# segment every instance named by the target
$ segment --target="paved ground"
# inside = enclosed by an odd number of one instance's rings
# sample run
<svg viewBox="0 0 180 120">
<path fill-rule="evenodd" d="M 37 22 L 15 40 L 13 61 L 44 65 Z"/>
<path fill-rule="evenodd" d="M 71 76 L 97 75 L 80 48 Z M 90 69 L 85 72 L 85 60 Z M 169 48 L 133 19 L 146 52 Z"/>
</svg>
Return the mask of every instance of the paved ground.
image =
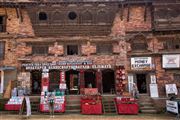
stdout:
<svg viewBox="0 0 180 120">
<path fill-rule="evenodd" d="M 87 115 L 71 114 L 64 114 L 60 115 L 56 115 L 54 116 L 56 117 L 52 118 L 51 119 L 49 115 L 34 115 L 29 118 L 29 120 L 175 120 L 175 116 L 174 115 L 166 114 L 147 114 L 131 115 L 115 115 L 117 114 L 111 115 Z M 23 120 L 27 118 L 21 116 L 15 115 L 5 115 L 1 114 L 0 119 L 1 120 Z"/>
</svg>

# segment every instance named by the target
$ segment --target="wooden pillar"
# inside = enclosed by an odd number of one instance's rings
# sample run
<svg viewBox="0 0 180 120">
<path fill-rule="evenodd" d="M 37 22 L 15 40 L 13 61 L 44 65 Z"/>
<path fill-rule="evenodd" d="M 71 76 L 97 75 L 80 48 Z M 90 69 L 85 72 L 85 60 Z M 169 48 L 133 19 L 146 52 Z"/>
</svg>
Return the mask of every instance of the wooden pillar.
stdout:
<svg viewBox="0 0 180 120">
<path fill-rule="evenodd" d="M 80 94 L 83 94 L 84 92 L 85 85 L 84 76 L 84 70 L 80 70 L 80 79 L 79 77 L 80 81 L 80 85 L 79 83 L 80 87 Z"/>
<path fill-rule="evenodd" d="M 102 93 L 103 92 L 102 89 L 102 73 L 99 68 L 96 72 L 96 87 L 98 88 L 98 92 Z"/>
<path fill-rule="evenodd" d="M 1 73 L 1 80 L 0 84 L 1 82 L 0 87 L 0 93 L 3 93 L 4 85 L 4 71 L 2 70 L 0 71 Z"/>
</svg>

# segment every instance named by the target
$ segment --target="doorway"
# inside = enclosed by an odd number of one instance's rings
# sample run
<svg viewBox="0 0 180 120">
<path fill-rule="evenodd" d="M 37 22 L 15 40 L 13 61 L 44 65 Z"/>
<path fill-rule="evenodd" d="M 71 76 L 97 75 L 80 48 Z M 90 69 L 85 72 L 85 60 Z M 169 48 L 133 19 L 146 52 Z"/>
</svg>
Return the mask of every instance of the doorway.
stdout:
<svg viewBox="0 0 180 120">
<path fill-rule="evenodd" d="M 50 70 L 49 73 L 49 89 L 50 91 L 59 90 L 60 76 L 60 71 L 58 70 Z"/>
<path fill-rule="evenodd" d="M 32 87 L 32 94 L 41 94 L 41 83 L 42 75 L 42 71 L 38 70 L 33 70 L 35 71 L 31 71 L 31 75 Z"/>
<path fill-rule="evenodd" d="M 95 71 L 85 71 L 84 74 L 85 88 L 96 88 L 96 78 Z"/>
<path fill-rule="evenodd" d="M 137 84 L 138 89 L 139 93 L 143 93 L 141 94 L 146 93 L 147 93 L 147 87 L 146 78 L 146 74 L 136 74 Z"/>
<path fill-rule="evenodd" d="M 104 70 L 102 71 L 102 75 L 103 89 L 103 93 L 115 93 L 115 84 L 114 75 L 114 71 L 112 70 Z"/>
<path fill-rule="evenodd" d="M 74 70 L 70 70 L 66 72 L 66 77 L 67 91 L 66 93 L 69 94 L 79 94 L 79 71 Z"/>
</svg>

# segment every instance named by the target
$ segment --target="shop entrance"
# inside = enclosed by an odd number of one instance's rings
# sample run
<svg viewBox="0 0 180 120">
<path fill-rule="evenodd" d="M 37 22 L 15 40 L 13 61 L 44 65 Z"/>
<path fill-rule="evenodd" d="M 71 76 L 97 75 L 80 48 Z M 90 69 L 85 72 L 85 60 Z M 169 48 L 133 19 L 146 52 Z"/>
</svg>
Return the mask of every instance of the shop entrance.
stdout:
<svg viewBox="0 0 180 120">
<path fill-rule="evenodd" d="M 112 70 L 104 70 L 102 71 L 102 75 L 103 89 L 103 93 L 115 93 L 115 84 L 114 75 L 114 71 Z"/>
<path fill-rule="evenodd" d="M 42 71 L 38 70 L 34 70 L 36 71 L 31 71 L 31 75 L 32 87 L 32 94 L 40 94 L 41 92 L 41 83 L 42 75 Z"/>
<path fill-rule="evenodd" d="M 84 73 L 85 87 L 86 88 L 96 88 L 96 78 L 95 71 L 85 71 Z"/>
<path fill-rule="evenodd" d="M 60 74 L 60 71 L 58 70 L 53 70 L 49 71 L 49 89 L 50 91 L 59 90 Z"/>
<path fill-rule="evenodd" d="M 146 78 L 146 74 L 137 74 L 136 77 L 137 81 L 137 85 L 139 93 L 147 93 L 147 89 Z"/>
<path fill-rule="evenodd" d="M 69 94 L 79 94 L 79 71 L 74 70 L 70 70 L 66 72 L 66 77 L 67 91 L 66 93 Z"/>
</svg>

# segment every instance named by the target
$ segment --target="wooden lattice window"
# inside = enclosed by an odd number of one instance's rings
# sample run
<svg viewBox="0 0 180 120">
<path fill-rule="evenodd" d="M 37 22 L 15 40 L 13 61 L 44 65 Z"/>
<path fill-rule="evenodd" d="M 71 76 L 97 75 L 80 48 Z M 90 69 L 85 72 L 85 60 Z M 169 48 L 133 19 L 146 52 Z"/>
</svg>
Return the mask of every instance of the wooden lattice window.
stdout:
<svg viewBox="0 0 180 120">
<path fill-rule="evenodd" d="M 87 11 L 83 13 L 82 16 L 82 22 L 85 23 L 91 23 L 93 18 L 91 12 Z"/>
<path fill-rule="evenodd" d="M 58 12 L 57 10 L 56 12 L 54 12 L 53 16 L 53 20 L 56 21 L 62 21 L 63 19 L 62 13 Z"/>
<path fill-rule="evenodd" d="M 131 47 L 133 51 L 142 51 L 147 50 L 148 45 L 147 44 L 146 38 L 144 36 L 138 35 L 139 36 L 135 36 L 134 39 L 132 39 Z"/>
<path fill-rule="evenodd" d="M 48 47 L 49 49 L 48 45 L 33 45 L 32 48 L 32 54 L 37 55 L 47 55 L 48 53 Z"/>
<path fill-rule="evenodd" d="M 6 31 L 6 27 L 5 18 L 4 16 L 0 16 L 0 32 L 5 32 Z"/>
<path fill-rule="evenodd" d="M 98 14 L 97 19 L 98 23 L 106 23 L 108 20 L 108 16 L 106 11 L 99 11 Z"/>
<path fill-rule="evenodd" d="M 172 76 L 174 76 L 174 80 L 180 81 L 180 74 L 176 74 L 176 73 Z"/>
<path fill-rule="evenodd" d="M 5 51 L 5 43 L 6 42 L 2 41 L 0 43 L 0 60 L 3 60 L 4 59 Z"/>
<path fill-rule="evenodd" d="M 97 53 L 102 54 L 111 54 L 113 50 L 113 45 L 111 44 L 107 44 L 109 43 L 105 44 L 101 43 L 102 44 L 97 44 L 96 48 L 97 52 Z"/>
<path fill-rule="evenodd" d="M 179 50 L 180 48 L 180 39 L 174 40 L 175 39 L 171 40 L 168 40 L 164 42 L 164 48 L 169 50 L 173 49 L 171 50 Z"/>
</svg>

